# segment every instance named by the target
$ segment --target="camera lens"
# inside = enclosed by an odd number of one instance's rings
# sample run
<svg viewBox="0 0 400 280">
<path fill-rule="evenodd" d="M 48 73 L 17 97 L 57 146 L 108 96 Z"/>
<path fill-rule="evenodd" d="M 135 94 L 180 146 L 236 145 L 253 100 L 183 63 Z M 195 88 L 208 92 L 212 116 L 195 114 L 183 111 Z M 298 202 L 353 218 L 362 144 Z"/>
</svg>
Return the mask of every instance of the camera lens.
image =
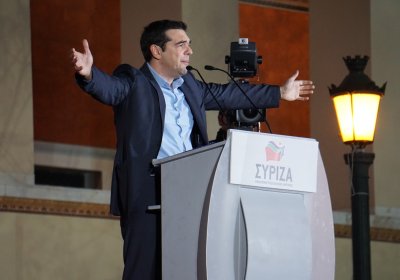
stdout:
<svg viewBox="0 0 400 280">
<path fill-rule="evenodd" d="M 243 114 L 246 118 L 251 119 L 252 119 L 256 117 L 258 117 L 258 110 L 250 109 L 245 109 L 244 111 L 243 109 Z"/>
</svg>

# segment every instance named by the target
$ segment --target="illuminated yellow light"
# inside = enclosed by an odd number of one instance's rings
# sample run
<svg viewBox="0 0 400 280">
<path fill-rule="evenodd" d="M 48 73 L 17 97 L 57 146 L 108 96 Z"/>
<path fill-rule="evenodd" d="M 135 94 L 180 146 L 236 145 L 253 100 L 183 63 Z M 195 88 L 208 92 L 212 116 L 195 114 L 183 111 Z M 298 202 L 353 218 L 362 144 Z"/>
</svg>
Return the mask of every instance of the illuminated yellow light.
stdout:
<svg viewBox="0 0 400 280">
<path fill-rule="evenodd" d="M 377 115 L 380 99 L 380 95 L 370 94 L 353 94 L 353 114 L 354 130 L 355 140 L 373 141 Z"/>
<path fill-rule="evenodd" d="M 341 133 L 342 140 L 343 142 L 352 141 L 353 139 L 353 131 L 352 116 L 351 101 L 351 97 L 352 96 L 350 94 L 335 96 L 333 99 L 334 104 L 337 118 L 339 124 L 339 128 Z"/>
<path fill-rule="evenodd" d="M 377 94 L 365 93 L 355 93 L 349 94 L 340 95 L 333 97 L 334 104 L 343 142 L 356 141 L 362 141 L 371 142 L 373 141 L 377 115 L 381 96 Z"/>
</svg>

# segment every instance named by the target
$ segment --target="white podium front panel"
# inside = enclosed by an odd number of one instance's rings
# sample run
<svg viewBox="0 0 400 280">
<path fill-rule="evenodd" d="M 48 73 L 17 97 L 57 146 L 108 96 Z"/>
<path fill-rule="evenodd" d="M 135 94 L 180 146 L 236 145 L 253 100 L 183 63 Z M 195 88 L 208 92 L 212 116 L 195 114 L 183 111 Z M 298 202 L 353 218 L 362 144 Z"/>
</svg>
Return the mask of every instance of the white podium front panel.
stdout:
<svg viewBox="0 0 400 280">
<path fill-rule="evenodd" d="M 316 192 L 316 187 L 318 152 L 318 142 L 313 139 L 278 135 L 237 130 L 229 130 L 231 142 L 230 183 L 235 184 L 253 186 L 292 191 L 305 192 Z"/>
<path fill-rule="evenodd" d="M 247 188 L 240 188 L 240 196 L 244 213 L 248 245 L 246 279 L 251 280 L 261 279 L 260 276 L 264 275 L 268 275 L 268 279 L 286 279 L 307 280 L 311 279 L 312 261 L 312 247 L 310 225 L 304 203 L 303 194 L 289 194 L 277 192 L 263 191 Z"/>
</svg>

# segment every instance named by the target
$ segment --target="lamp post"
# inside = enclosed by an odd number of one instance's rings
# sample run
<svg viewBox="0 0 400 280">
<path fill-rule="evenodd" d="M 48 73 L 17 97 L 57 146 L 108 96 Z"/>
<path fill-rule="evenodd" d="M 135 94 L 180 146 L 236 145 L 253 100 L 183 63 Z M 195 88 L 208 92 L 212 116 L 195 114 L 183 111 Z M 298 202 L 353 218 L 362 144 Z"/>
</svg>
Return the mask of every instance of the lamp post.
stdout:
<svg viewBox="0 0 400 280">
<path fill-rule="evenodd" d="M 349 73 L 338 87 L 332 84 L 329 89 L 331 97 L 333 101 L 339 125 L 341 137 L 343 142 L 351 146 L 351 153 L 345 154 L 344 156 L 346 164 L 350 167 L 352 179 L 351 194 L 352 220 L 352 242 L 353 264 L 353 280 L 371 280 L 370 241 L 369 202 L 369 196 L 368 171 L 373 162 L 375 156 L 374 153 L 366 152 L 364 147 L 373 142 L 376 122 L 380 100 L 384 93 L 386 84 L 379 88 L 364 72 L 366 66 L 369 58 L 366 56 L 356 56 L 353 58 L 348 56 L 343 59 L 349 71 Z"/>
</svg>

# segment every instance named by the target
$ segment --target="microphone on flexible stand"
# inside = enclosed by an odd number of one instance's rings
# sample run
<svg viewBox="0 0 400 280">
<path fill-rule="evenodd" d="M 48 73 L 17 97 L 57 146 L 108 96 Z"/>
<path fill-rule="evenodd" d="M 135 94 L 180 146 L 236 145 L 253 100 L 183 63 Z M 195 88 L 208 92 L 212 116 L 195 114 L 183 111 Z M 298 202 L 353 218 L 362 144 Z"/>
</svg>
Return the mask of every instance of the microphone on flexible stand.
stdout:
<svg viewBox="0 0 400 280">
<path fill-rule="evenodd" d="M 262 118 L 264 117 L 257 107 L 253 102 L 247 95 L 240 85 L 239 84 L 229 72 L 219 68 L 209 65 L 205 65 L 205 69 L 210 71 L 214 71 L 214 70 L 223 72 L 229 76 L 229 77 L 235 84 L 239 89 L 241 93 L 242 93 L 252 106 L 258 113 Z M 265 123 L 267 126 L 270 133 L 272 133 L 271 127 L 270 126 L 265 116 Z"/>
<path fill-rule="evenodd" d="M 193 71 L 192 70 L 196 71 L 200 78 L 202 80 L 206 87 L 208 91 L 209 92 L 216 103 L 220 111 L 224 111 L 223 107 L 222 107 L 213 93 L 210 88 L 208 84 L 204 79 L 199 71 L 195 68 L 189 65 L 185 68 L 189 71 Z"/>
</svg>

